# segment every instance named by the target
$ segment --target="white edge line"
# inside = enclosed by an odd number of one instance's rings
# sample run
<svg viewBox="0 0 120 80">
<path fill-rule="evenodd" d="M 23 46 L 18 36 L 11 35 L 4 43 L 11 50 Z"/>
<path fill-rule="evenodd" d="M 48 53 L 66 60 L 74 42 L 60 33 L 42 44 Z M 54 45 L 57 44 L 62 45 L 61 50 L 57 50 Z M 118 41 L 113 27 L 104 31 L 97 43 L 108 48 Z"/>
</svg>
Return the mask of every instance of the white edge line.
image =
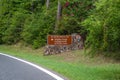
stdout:
<svg viewBox="0 0 120 80">
<path fill-rule="evenodd" d="M 54 78 L 58 80 L 64 80 L 64 79 L 53 73 L 39 66 L 32 63 L 19 58 L 17 58 L 13 56 L 11 56 L 6 54 L 0 53 L 2 55 L 12 58 L 25 63 L 30 65 L 44 72 L 48 74 Z"/>
</svg>

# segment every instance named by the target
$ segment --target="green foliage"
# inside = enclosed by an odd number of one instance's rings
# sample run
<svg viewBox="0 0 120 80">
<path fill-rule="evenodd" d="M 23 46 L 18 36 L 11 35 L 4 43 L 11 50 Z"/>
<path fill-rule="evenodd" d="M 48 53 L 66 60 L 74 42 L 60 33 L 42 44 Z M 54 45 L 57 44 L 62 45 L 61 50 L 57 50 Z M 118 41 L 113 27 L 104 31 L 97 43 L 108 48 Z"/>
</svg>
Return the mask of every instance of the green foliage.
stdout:
<svg viewBox="0 0 120 80">
<path fill-rule="evenodd" d="M 47 10 L 45 7 L 45 0 L 12 0 L 9 1 L 5 0 L 0 0 L 0 10 L 1 8 L 0 15 L 0 43 L 13 44 L 21 40 L 22 40 L 26 43 L 30 44 L 35 48 L 37 48 L 41 46 L 45 45 L 46 41 L 47 34 L 52 33 L 54 29 L 55 21 L 57 6 L 56 1 L 53 1 L 49 4 L 51 4 L 50 8 L 51 6 L 50 10 Z"/>
<path fill-rule="evenodd" d="M 42 12 L 39 11 L 34 14 L 33 14 L 27 19 L 26 19 L 23 32 L 22 33 L 23 40 L 27 43 L 33 45 L 33 48 L 38 48 L 45 45 L 47 42 L 47 36 L 48 34 L 52 34 L 54 30 L 55 23 L 56 15 L 55 17 L 56 13 L 56 9 L 58 9 L 53 5 L 56 5 L 56 3 L 53 4 L 51 3 L 54 8 L 50 8 L 48 11 L 44 5 L 41 9 L 42 9 Z"/>
<path fill-rule="evenodd" d="M 119 6 L 120 2 L 119 0 L 112 1 L 114 0 L 97 0 L 99 1 L 93 0 L 60 0 L 60 1 L 62 5 L 62 14 L 60 22 L 59 22 L 57 34 L 64 34 L 79 33 L 86 37 L 87 35 L 87 41 L 88 46 L 92 47 L 94 51 L 115 51 L 119 50 L 120 44 L 120 25 L 119 27 L 120 21 L 120 9 L 119 11 L 120 5 Z M 47 10 L 46 7 L 46 0 L 0 0 L 0 44 L 13 44 L 22 41 L 28 44 L 33 46 L 33 48 L 38 48 L 46 44 L 47 40 L 47 35 L 50 34 L 54 34 L 57 20 L 56 22 L 57 11 L 58 1 L 56 0 L 50 0 L 49 8 Z M 94 2 L 96 2 L 95 5 L 94 4 L 93 6 Z"/>
<path fill-rule="evenodd" d="M 18 0 L 19 1 L 11 1 L 1 0 L 2 4 L 1 2 L 2 6 L 1 7 L 2 10 L 0 12 L 1 12 L 0 16 L 1 14 L 1 21 L 0 25 L 1 23 L 0 27 L 2 31 L 1 31 L 2 38 L 1 36 L 2 43 L 3 42 L 8 44 L 12 44 L 17 42 L 21 38 L 20 35 L 21 32 L 24 24 L 24 21 L 27 16 L 27 11 L 21 7 L 21 4 L 23 4 L 23 2 Z M 2 30 L 3 26 L 5 28 Z M 4 2 L 5 1 L 7 2 Z"/>
<path fill-rule="evenodd" d="M 85 20 L 90 13 L 90 12 L 93 8 L 93 2 L 94 4 L 93 0 L 71 0 L 69 1 L 65 2 L 67 1 L 62 2 L 63 8 L 61 24 L 60 22 L 59 27 L 58 33 L 63 34 L 64 34 L 79 33 L 84 35 L 85 37 L 87 32 L 86 31 L 86 30 L 81 24 L 82 21 Z"/>
<path fill-rule="evenodd" d="M 45 14 L 39 14 L 38 12 L 38 15 L 34 15 L 34 17 L 32 16 L 31 15 L 32 19 L 30 19 L 26 20 L 25 26 L 23 31 L 22 34 L 23 40 L 27 43 L 33 45 L 34 49 L 35 48 L 45 45 L 47 38 L 46 40 L 47 34 L 52 33 L 52 32 L 54 25 L 53 21 L 55 20 L 50 19 L 53 17 L 49 16 L 42 16 Z M 38 43 L 39 46 L 38 47 L 36 43 Z M 34 47 L 35 46 L 37 47 Z"/>
<path fill-rule="evenodd" d="M 120 7 L 120 1 L 118 0 L 99 0 L 99 1 L 95 3 L 96 8 L 95 9 L 92 14 L 92 15 L 89 16 L 88 19 L 86 19 L 83 23 L 84 27 L 85 25 L 87 30 L 89 33 L 88 32 L 87 42 L 86 40 L 87 44 L 87 45 L 92 47 L 92 51 L 115 51 L 119 50 L 120 46 L 120 34 L 119 36 L 120 32 L 120 15 L 119 17 L 120 13 L 120 9 L 119 11 Z"/>
</svg>

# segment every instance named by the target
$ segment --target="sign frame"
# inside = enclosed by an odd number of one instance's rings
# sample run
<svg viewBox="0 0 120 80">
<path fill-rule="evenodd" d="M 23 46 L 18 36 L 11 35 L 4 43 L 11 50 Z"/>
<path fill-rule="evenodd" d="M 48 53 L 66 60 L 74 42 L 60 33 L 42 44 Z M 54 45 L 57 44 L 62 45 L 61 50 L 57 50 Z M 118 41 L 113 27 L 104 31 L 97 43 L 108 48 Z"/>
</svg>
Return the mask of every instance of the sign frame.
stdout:
<svg viewBox="0 0 120 80">
<path fill-rule="evenodd" d="M 48 35 L 47 38 L 47 44 L 50 45 L 71 45 L 72 43 L 72 36 L 70 35 Z"/>
</svg>

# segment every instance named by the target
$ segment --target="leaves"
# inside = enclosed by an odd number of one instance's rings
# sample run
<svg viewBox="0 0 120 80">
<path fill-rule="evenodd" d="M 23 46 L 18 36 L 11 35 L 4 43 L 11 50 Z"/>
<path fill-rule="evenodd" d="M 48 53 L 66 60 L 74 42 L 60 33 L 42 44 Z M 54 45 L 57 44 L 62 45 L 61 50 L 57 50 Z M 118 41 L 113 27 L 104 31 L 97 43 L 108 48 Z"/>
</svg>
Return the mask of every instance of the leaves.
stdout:
<svg viewBox="0 0 120 80">
<path fill-rule="evenodd" d="M 120 1 L 116 0 L 117 1 L 111 0 L 99 0 L 99 1 L 95 3 L 95 7 L 96 7 L 93 13 L 92 12 L 92 16 L 91 14 L 88 19 L 86 19 L 83 23 L 83 25 L 87 27 L 87 29 L 89 32 L 88 38 L 87 39 L 87 43 L 90 43 L 90 45 L 92 48 L 92 50 L 101 51 L 115 51 L 119 50 L 120 44 L 120 40 L 119 42 L 120 37 L 119 32 L 120 34 L 120 25 L 119 27 L 120 21 L 120 10 L 119 12 L 120 7 L 119 5 Z"/>
</svg>

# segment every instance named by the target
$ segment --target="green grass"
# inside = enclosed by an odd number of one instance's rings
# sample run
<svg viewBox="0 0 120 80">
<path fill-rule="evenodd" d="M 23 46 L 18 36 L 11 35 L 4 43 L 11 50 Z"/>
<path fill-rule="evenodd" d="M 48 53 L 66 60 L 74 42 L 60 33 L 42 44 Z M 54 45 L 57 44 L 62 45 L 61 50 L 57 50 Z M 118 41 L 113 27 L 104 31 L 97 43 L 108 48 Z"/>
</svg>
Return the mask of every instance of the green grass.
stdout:
<svg viewBox="0 0 120 80">
<path fill-rule="evenodd" d="M 29 49 L 31 48 L 26 48 L 21 46 L 21 47 L 14 46 L 10 46 L 0 45 L 0 52 L 1 52 L 18 57 L 34 63 L 50 69 L 57 72 L 71 80 L 120 80 L 120 64 L 118 63 L 105 63 L 107 62 L 100 64 L 102 63 L 96 63 L 97 58 L 93 59 L 88 59 L 89 64 L 88 62 L 87 64 L 87 61 L 86 61 L 82 59 L 84 57 L 80 57 L 80 60 L 79 57 L 81 53 L 82 55 L 84 54 L 79 52 L 73 51 L 72 54 L 74 54 L 74 55 L 70 56 L 69 55 L 69 53 L 64 53 L 56 55 L 48 56 L 43 56 L 42 52 L 43 50 L 44 49 L 34 50 Z M 68 57 L 69 57 L 66 61 L 65 57 Z M 77 58 L 76 59 L 72 59 L 72 58 L 72 56 L 74 56 L 73 58 Z M 70 60 L 68 61 L 68 59 L 71 59 L 73 60 Z"/>
</svg>

